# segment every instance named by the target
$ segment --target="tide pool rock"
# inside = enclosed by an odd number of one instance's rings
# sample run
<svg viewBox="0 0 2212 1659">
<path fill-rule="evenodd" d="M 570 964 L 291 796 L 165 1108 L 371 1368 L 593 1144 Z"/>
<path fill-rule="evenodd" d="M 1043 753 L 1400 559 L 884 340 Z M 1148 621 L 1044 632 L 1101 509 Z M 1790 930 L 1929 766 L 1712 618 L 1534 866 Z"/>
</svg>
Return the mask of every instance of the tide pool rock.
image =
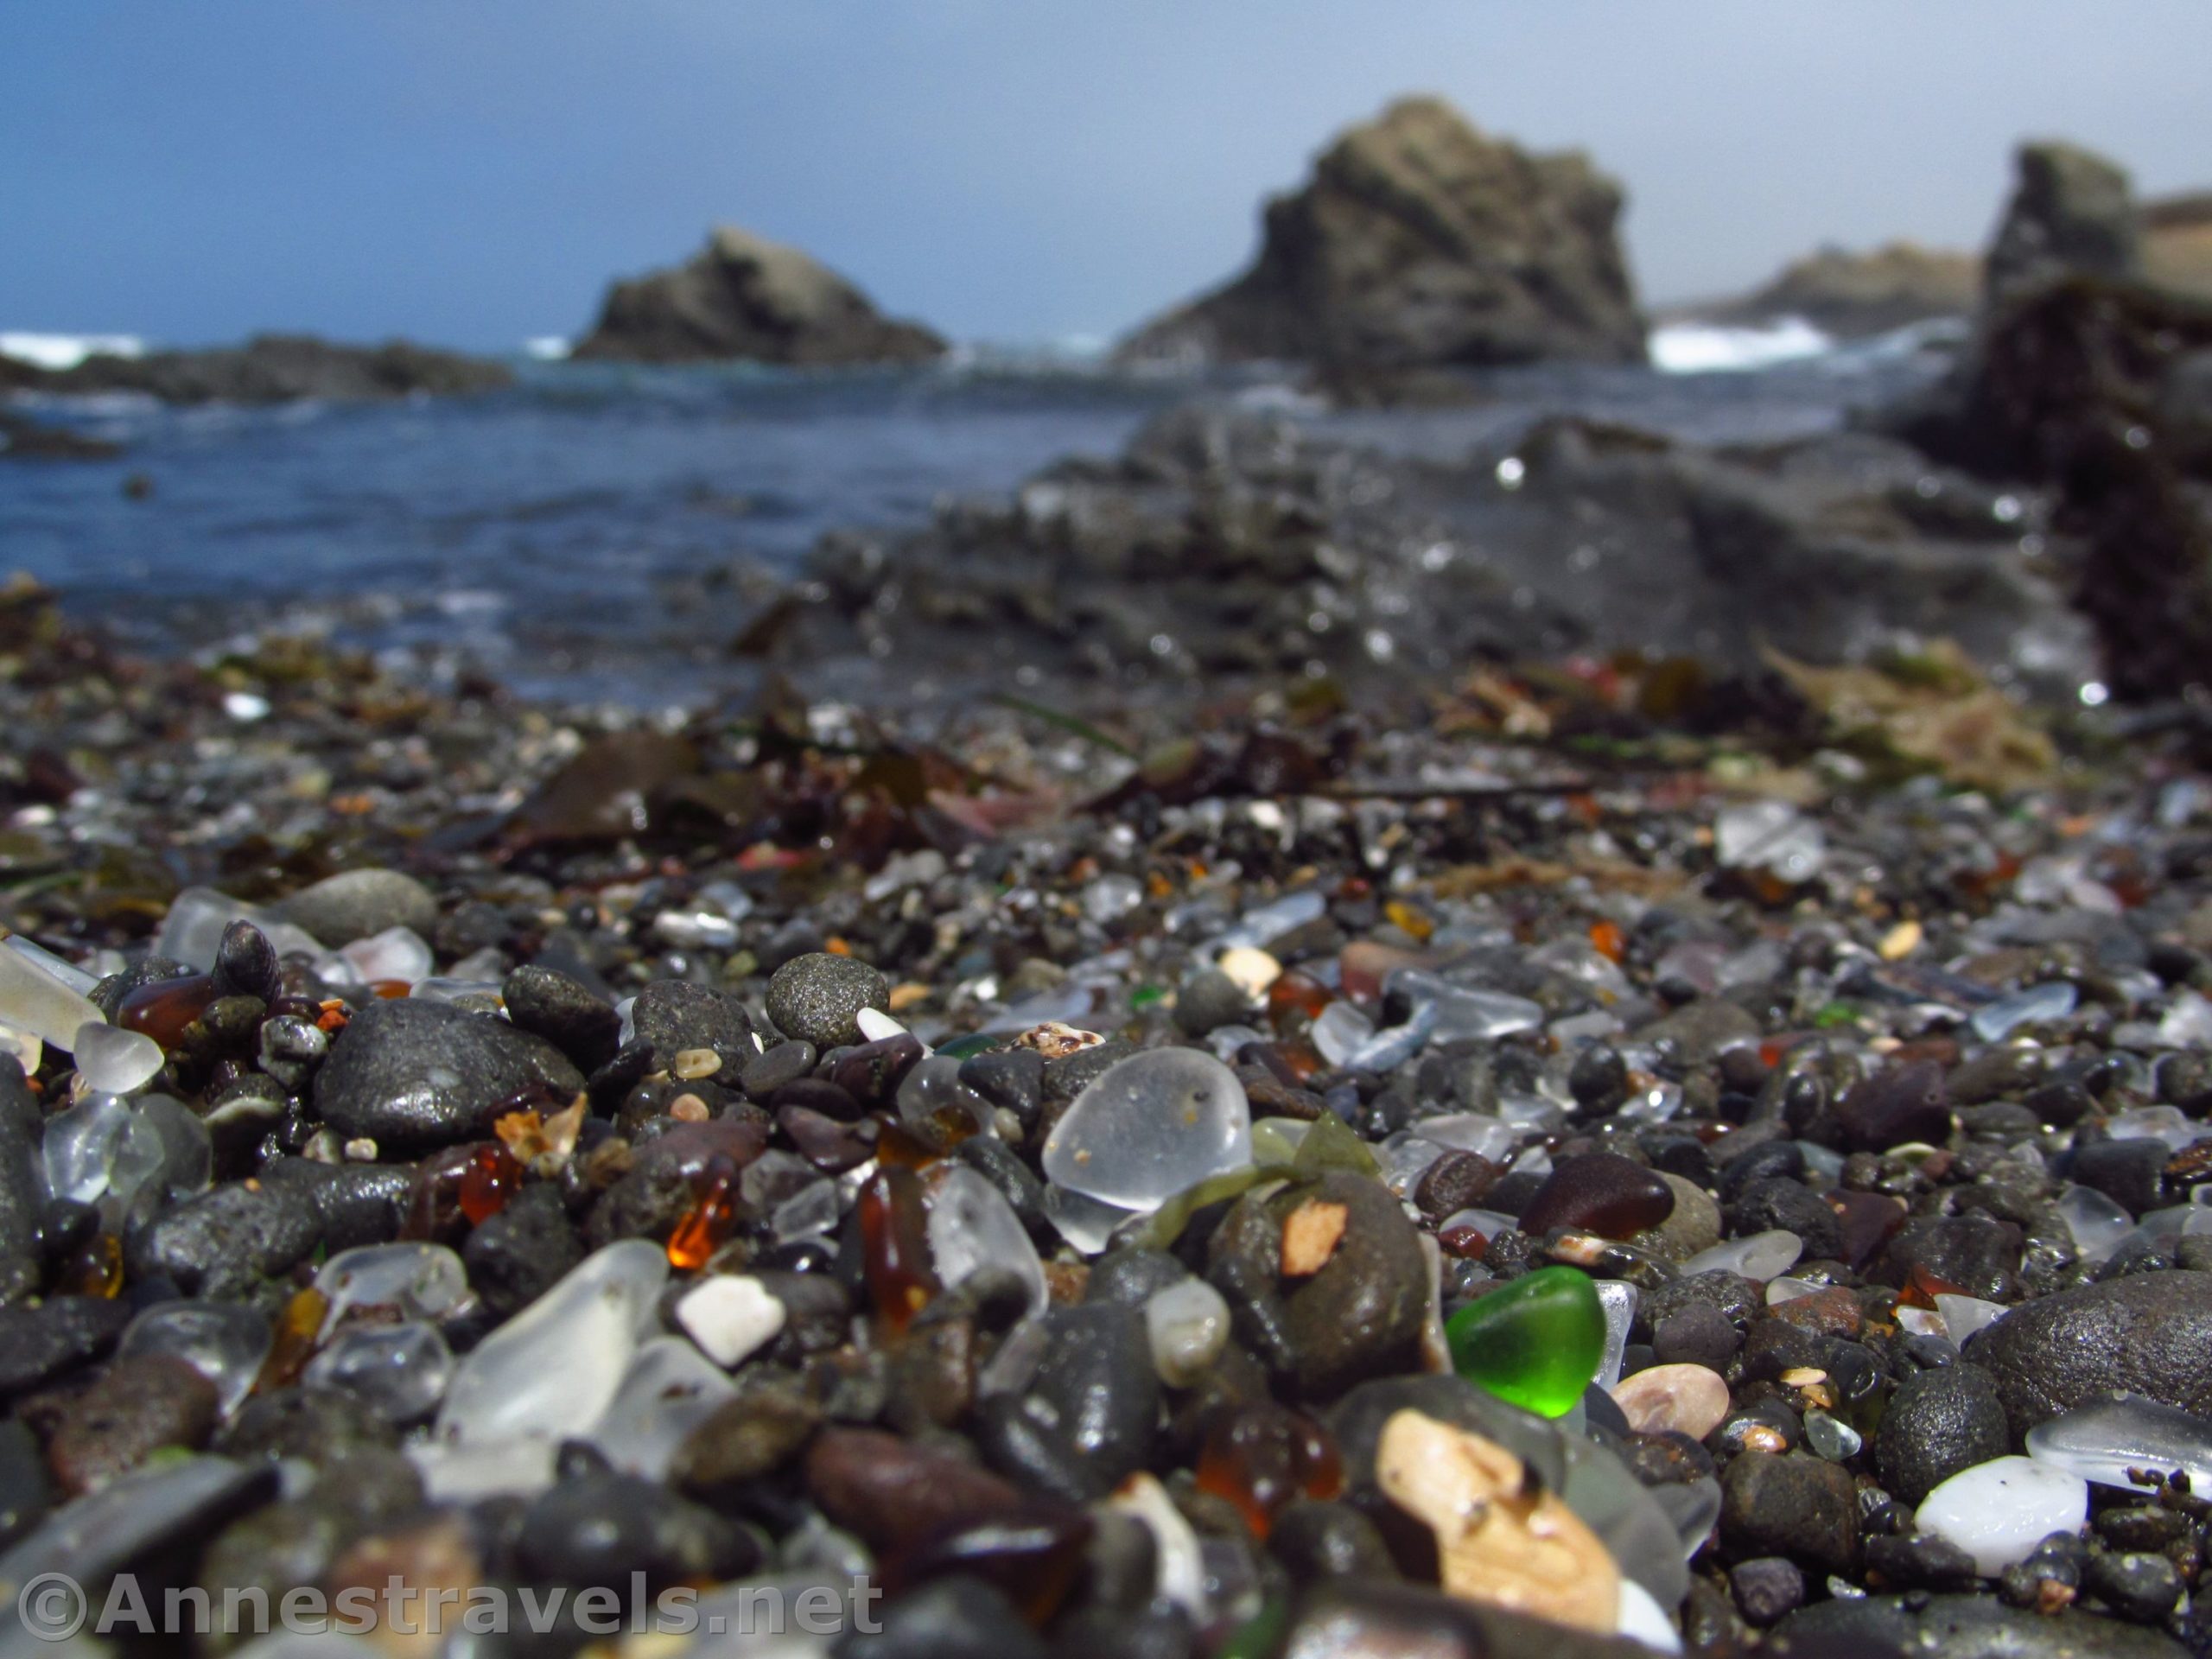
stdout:
<svg viewBox="0 0 2212 1659">
<path fill-rule="evenodd" d="M 1041 1163 L 1048 1180 L 1070 1192 L 1132 1210 L 1148 1210 L 1211 1176 L 1244 1167 L 1251 1164 L 1250 1109 L 1243 1088 L 1227 1065 L 1194 1048 L 1162 1048 L 1135 1054 L 1109 1067 L 1077 1095 L 1046 1139 Z"/>
<path fill-rule="evenodd" d="M 1967 1357 L 1987 1371 L 2003 1398 L 2013 1434 L 2024 1436 L 2040 1423 L 2112 1394 L 2131 1394 L 2198 1414 L 2212 1414 L 2212 1370 L 2203 1361 L 2212 1346 L 2212 1274 L 2175 1271 L 2134 1274 L 2047 1296 L 2016 1307 L 1972 1340 Z"/>
<path fill-rule="evenodd" d="M 1607 1332 L 1604 1308 L 1592 1281 L 1577 1268 L 1554 1267 L 1539 1269 L 1478 1299 L 1454 1313 L 1446 1326 L 1454 1370 L 1500 1399 L 1551 1418 L 1572 1409 L 1599 1371 Z"/>
<path fill-rule="evenodd" d="M 2050 1533 L 2076 1531 L 2088 1519 L 2088 1484 L 2079 1475 L 2024 1457 L 2005 1455 L 1956 1473 L 1930 1491 L 1916 1510 L 1916 1526 L 1957 1546 L 1973 1557 L 1978 1573 L 1991 1578 L 2023 1559 Z"/>
<path fill-rule="evenodd" d="M 315 1081 L 315 1109 L 344 1136 L 372 1138 L 385 1152 L 427 1150 L 481 1136 L 513 1097 L 543 1085 L 565 1098 L 582 1090 L 583 1077 L 554 1046 L 493 1018 L 470 1014 L 454 1005 L 418 998 L 375 1001 L 357 1014 L 334 1042 Z"/>
</svg>

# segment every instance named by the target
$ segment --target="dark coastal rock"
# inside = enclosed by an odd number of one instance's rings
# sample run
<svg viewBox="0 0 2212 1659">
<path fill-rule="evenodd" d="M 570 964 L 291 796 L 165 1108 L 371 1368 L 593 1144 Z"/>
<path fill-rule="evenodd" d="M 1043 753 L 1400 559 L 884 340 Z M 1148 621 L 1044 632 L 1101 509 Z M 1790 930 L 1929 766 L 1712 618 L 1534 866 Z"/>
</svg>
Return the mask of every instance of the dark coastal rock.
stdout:
<svg viewBox="0 0 2212 1659">
<path fill-rule="evenodd" d="M 2135 1274 L 2040 1298 L 2014 1309 L 1967 1344 L 1967 1357 L 1987 1372 L 2001 1396 L 2015 1436 L 2056 1415 L 2113 1391 L 2133 1393 L 2202 1414 L 2212 1411 L 2212 1372 L 2202 1362 L 2212 1339 L 2212 1274 L 2174 1271 Z"/>
<path fill-rule="evenodd" d="M 1875 1443 L 1876 1464 L 1889 1491 L 1904 1503 L 1917 1505 L 1935 1486 L 1963 1470 L 2005 1454 L 2011 1448 L 2004 1400 L 1987 1372 L 1976 1364 L 1956 1363 L 1912 1375 L 1897 1389 L 1886 1408 Z"/>
<path fill-rule="evenodd" d="M 700 252 L 682 265 L 613 285 L 592 332 L 575 346 L 575 357 L 677 362 L 738 359 L 806 366 L 928 361 L 944 354 L 946 342 L 925 327 L 883 317 L 861 289 L 801 251 L 775 243 L 731 225 L 716 227 Z"/>
<path fill-rule="evenodd" d="M 342 346 L 309 336 L 270 334 L 255 337 L 243 346 L 201 351 L 156 352 L 136 359 L 95 353 L 70 369 L 49 371 L 9 364 L 8 377 L 26 388 L 69 395 L 142 393 L 170 404 L 270 404 L 302 400 L 368 401 L 420 395 L 451 396 L 480 394 L 511 385 L 512 373 L 501 364 L 395 340 L 376 346 Z"/>
<path fill-rule="evenodd" d="M 1923 1659 L 2182 1659 L 2188 1650 L 2170 1637 L 2068 1609 L 2051 1615 L 2009 1606 L 1992 1597 L 1961 1594 L 1828 1599 L 1801 1610 L 1777 1625 L 1760 1651 L 1778 1659 L 1838 1659 L 1845 1654 L 1874 1659 L 1891 1653 Z"/>
<path fill-rule="evenodd" d="M 583 1088 L 583 1076 L 551 1045 L 501 1020 L 470 1014 L 449 1004 L 410 998 L 374 1002 L 359 1012 L 335 1040 L 315 1080 L 314 1094 L 317 1112 L 344 1136 L 373 1138 L 381 1148 L 403 1151 L 427 1150 L 485 1135 L 493 1119 L 524 1093 L 550 1090 L 563 1102 Z"/>
<path fill-rule="evenodd" d="M 1883 1249 L 1868 1274 L 1872 1281 L 1901 1287 L 1908 1283 L 1914 1270 L 1959 1287 L 1973 1296 L 2009 1303 L 2018 1298 L 2018 1273 L 2024 1242 L 2020 1227 L 1978 1211 L 1960 1216 L 1923 1216 L 1909 1218 Z"/>
<path fill-rule="evenodd" d="M 1982 262 L 1973 254 L 1926 248 L 1908 241 L 1895 241 L 1862 252 L 1827 246 L 1784 267 L 1773 279 L 1749 294 L 1717 302 L 1674 308 L 1667 318 L 1732 325 L 1758 325 L 1797 317 L 1837 339 L 1859 339 L 1930 320 L 1967 318 L 1975 309 L 1982 285 Z"/>
<path fill-rule="evenodd" d="M 863 1041 L 855 1018 L 863 1007 L 883 1011 L 889 998 L 890 985 L 880 972 L 862 961 L 827 952 L 811 952 L 785 963 L 769 978 L 765 1008 L 772 1023 L 785 1037 L 810 1043 L 820 1052 Z"/>
<path fill-rule="evenodd" d="M 1579 153 L 1537 156 L 1475 130 L 1452 107 L 1436 99 L 1408 99 L 1343 135 L 1317 160 L 1305 188 L 1267 205 L 1262 249 L 1252 269 L 1225 287 L 1147 324 L 1119 348 L 1122 359 L 1219 362 L 1264 359 L 1310 362 L 1334 371 L 1399 371 L 1559 359 L 1641 361 L 1644 332 L 1616 230 L 1622 192 Z"/>
<path fill-rule="evenodd" d="M 2055 279 L 2077 276 L 2125 282 L 2142 275 L 2141 227 L 2127 174 L 2113 162 L 2081 147 L 2059 142 L 2023 144 L 2015 155 L 2016 184 L 1985 264 L 1986 298 L 1996 306 Z"/>
<path fill-rule="evenodd" d="M 111 459 L 123 453 L 122 446 L 111 441 L 85 435 L 65 427 L 34 421 L 0 409 L 0 461 L 99 461 Z M 10 377 L 5 371 L 0 371 L 0 389 L 4 389 Z"/>
</svg>

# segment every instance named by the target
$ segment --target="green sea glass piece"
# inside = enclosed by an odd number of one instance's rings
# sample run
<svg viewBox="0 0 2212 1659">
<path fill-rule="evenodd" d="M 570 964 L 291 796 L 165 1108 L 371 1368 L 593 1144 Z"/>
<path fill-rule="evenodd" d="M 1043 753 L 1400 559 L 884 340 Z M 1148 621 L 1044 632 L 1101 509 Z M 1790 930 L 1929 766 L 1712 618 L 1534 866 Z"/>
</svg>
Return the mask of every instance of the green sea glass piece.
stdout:
<svg viewBox="0 0 2212 1659">
<path fill-rule="evenodd" d="M 1454 1368 L 1460 1376 L 1498 1398 L 1547 1417 L 1560 1417 L 1573 1408 L 1598 1372 L 1605 1344 L 1605 1322 L 1601 1301 L 1589 1276 L 1572 1267 L 1549 1267 L 1530 1273 L 1461 1308 L 1446 1324 L 1446 1337 Z"/>
</svg>

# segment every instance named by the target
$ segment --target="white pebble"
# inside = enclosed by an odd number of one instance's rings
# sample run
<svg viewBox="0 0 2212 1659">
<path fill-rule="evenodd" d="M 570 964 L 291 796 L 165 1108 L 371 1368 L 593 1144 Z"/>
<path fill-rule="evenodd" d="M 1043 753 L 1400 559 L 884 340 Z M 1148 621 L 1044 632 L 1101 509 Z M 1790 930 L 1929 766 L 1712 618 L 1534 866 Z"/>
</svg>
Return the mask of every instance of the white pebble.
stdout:
<svg viewBox="0 0 2212 1659">
<path fill-rule="evenodd" d="M 1192 1277 L 1158 1291 L 1145 1303 L 1144 1311 L 1153 1359 L 1160 1379 L 1170 1387 L 1185 1388 L 1196 1382 L 1222 1353 L 1230 1335 L 1230 1313 L 1221 1294 L 1205 1281 Z"/>
<path fill-rule="evenodd" d="M 872 1008 L 863 1007 L 856 1012 L 855 1023 L 863 1040 L 872 1042 L 906 1033 L 907 1028 L 887 1014 Z"/>
<path fill-rule="evenodd" d="M 726 1369 L 736 1366 L 776 1337 L 785 1326 L 788 1310 L 753 1275 L 715 1274 L 704 1279 L 679 1300 L 674 1311 L 677 1321 L 703 1352 Z"/>
<path fill-rule="evenodd" d="M 1916 1513 L 1917 1528 L 1948 1541 L 1970 1554 L 1980 1576 L 1993 1577 L 2025 1558 L 2044 1538 L 2055 1532 L 2074 1532 L 2086 1522 L 2088 1485 L 2080 1476 L 2019 1456 L 2004 1456 L 1969 1468 L 1940 1484 L 1924 1499 Z"/>
</svg>

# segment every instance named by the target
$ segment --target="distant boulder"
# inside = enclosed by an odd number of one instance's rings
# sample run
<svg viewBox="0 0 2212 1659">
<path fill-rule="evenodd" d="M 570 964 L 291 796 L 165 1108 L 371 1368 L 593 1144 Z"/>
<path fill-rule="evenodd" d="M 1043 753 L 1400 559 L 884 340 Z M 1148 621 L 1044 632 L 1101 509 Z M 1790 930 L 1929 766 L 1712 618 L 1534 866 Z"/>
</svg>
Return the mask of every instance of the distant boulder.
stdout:
<svg viewBox="0 0 2212 1659">
<path fill-rule="evenodd" d="M 1982 287 L 1981 261 L 1974 254 L 1925 248 L 1908 241 L 1895 241 L 1868 251 L 1851 251 L 1829 246 L 1791 264 L 1761 288 L 1735 299 L 1676 308 L 1670 316 L 1725 324 L 1764 324 L 1797 317 L 1839 339 L 1863 338 L 1933 319 L 1964 319 L 1974 312 Z"/>
<path fill-rule="evenodd" d="M 2141 211 L 2144 265 L 2148 280 L 2161 289 L 2202 302 L 2212 302 L 2212 192 L 2202 192 L 2144 203 Z"/>
<path fill-rule="evenodd" d="M 1227 285 L 1144 326 L 1119 348 L 1122 360 L 1210 363 L 1271 359 L 1310 363 L 1327 372 L 1356 375 L 1519 363 L 1549 359 L 1641 362 L 1646 334 L 1616 230 L 1624 193 L 1580 153 L 1536 156 L 1479 132 L 1445 101 L 1415 97 L 1392 105 L 1376 120 L 1345 131 L 1316 162 L 1305 188 L 1266 204 L 1262 248 L 1250 269 Z"/>
<path fill-rule="evenodd" d="M 702 251 L 683 264 L 612 286 L 593 332 L 575 346 L 574 357 L 669 363 L 732 359 L 809 366 L 926 361 L 943 355 L 948 346 L 939 335 L 916 323 L 885 318 L 860 289 L 806 253 L 726 225 L 714 230 Z"/>
<path fill-rule="evenodd" d="M 310 336 L 262 335 L 238 347 L 154 353 L 134 358 L 95 353 L 67 370 L 48 371 L 10 361 L 0 366 L 0 386 L 72 394 L 133 392 L 177 404 L 229 403 L 262 404 L 309 399 L 365 401 L 417 395 L 468 395 L 499 389 L 512 383 L 511 372 L 498 363 L 395 340 L 372 347 L 335 344 Z"/>
<path fill-rule="evenodd" d="M 2126 171 L 2098 155 L 2072 144 L 2049 142 L 2022 145 L 2016 155 L 2016 185 L 1985 263 L 1985 293 L 1989 304 L 1999 305 L 2052 281 L 2073 276 L 2126 282 L 2143 276 L 2140 222 Z"/>
</svg>

